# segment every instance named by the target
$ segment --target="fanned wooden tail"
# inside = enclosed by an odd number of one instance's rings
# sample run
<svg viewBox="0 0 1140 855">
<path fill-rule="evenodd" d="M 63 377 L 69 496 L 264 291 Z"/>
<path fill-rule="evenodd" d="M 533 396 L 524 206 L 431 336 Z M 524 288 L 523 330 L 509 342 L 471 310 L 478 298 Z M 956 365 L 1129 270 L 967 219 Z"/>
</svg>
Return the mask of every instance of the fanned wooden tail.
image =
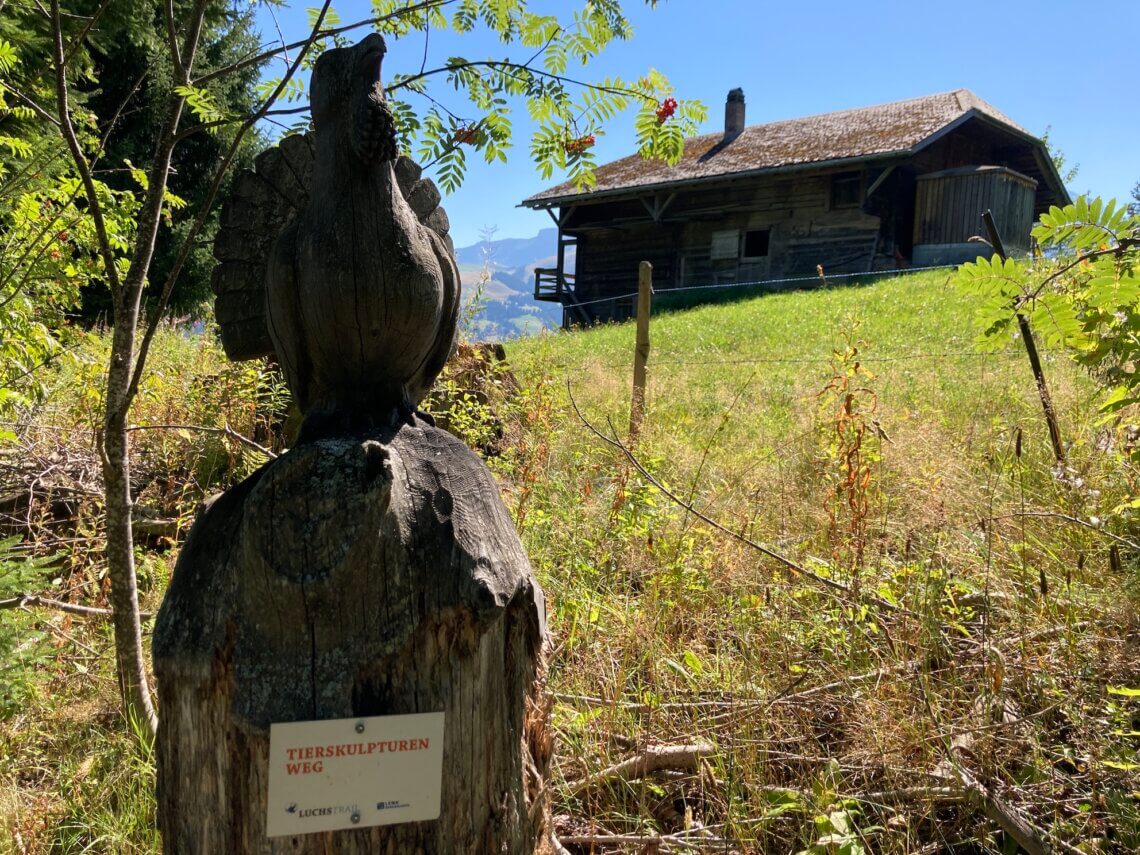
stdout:
<svg viewBox="0 0 1140 855">
<path fill-rule="evenodd" d="M 273 248 L 280 235 L 308 204 L 313 172 L 314 154 L 312 134 L 293 134 L 258 156 L 253 170 L 242 170 L 234 179 L 231 192 L 222 209 L 219 230 L 214 243 L 214 257 L 219 261 L 211 279 L 215 296 L 215 316 L 219 326 L 223 348 L 230 359 L 240 361 L 275 355 L 266 317 L 266 276 Z M 407 156 L 395 157 L 395 172 L 401 192 L 419 221 L 438 235 L 448 254 L 453 254 L 447 215 L 440 205 L 441 195 L 431 180 L 422 178 L 422 169 Z M 392 135 L 390 158 L 395 156 L 395 139 Z"/>
</svg>

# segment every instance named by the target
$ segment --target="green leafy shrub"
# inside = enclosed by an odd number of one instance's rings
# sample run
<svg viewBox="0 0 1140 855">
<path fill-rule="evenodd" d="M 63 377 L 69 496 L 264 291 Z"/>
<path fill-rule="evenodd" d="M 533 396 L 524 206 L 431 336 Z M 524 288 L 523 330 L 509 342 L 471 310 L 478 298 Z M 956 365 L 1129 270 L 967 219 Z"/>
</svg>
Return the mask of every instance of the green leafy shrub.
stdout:
<svg viewBox="0 0 1140 855">
<path fill-rule="evenodd" d="M 0 620 L 0 719 L 8 718 L 20 710 L 35 688 L 39 666 L 50 659 L 51 653 L 43 633 L 36 630 L 31 619 L 11 619 L 5 610 L 5 619 Z M 0 601 L 11 600 L 27 592 L 39 590 L 43 585 L 44 569 L 47 559 L 30 557 L 18 551 L 20 536 L 0 540 Z"/>
<path fill-rule="evenodd" d="M 1114 201 L 1082 197 L 1069 206 L 1051 208 L 1031 232 L 1041 251 L 1030 263 L 995 257 L 963 265 L 955 279 L 961 287 L 982 297 L 979 313 L 983 341 L 1000 346 L 1014 326 L 1018 313 L 1026 316 L 1047 345 L 1063 347 L 1103 385 L 1108 393 L 1101 406 L 1106 415 L 1140 402 L 1140 271 L 1140 216 Z"/>
</svg>

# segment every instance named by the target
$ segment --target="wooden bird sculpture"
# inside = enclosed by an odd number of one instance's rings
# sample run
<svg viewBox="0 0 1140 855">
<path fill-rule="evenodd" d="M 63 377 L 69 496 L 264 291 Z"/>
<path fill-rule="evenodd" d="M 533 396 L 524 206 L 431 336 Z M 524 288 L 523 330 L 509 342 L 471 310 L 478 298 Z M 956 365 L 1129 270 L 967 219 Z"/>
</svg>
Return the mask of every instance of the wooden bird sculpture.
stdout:
<svg viewBox="0 0 1140 855">
<path fill-rule="evenodd" d="M 359 426 L 408 415 L 426 394 L 454 348 L 461 288 L 438 191 L 410 159 L 398 156 L 394 124 L 384 99 L 379 73 L 386 45 L 375 33 L 354 46 L 327 50 L 316 62 L 311 81 L 312 133 L 288 138 L 259 158 L 254 171 L 238 176 L 214 249 L 221 263 L 213 279 L 224 346 L 234 359 L 275 353 L 308 426 L 320 421 Z"/>
<path fill-rule="evenodd" d="M 372 35 L 354 47 L 329 50 L 316 63 L 311 84 L 314 131 L 286 138 L 258 158 L 255 169 L 237 176 L 215 241 L 217 313 L 224 346 L 235 359 L 275 353 L 305 417 L 297 443 L 230 489 L 205 503 L 184 544 L 154 628 L 153 659 L 162 711 L 156 742 L 158 821 L 167 852 L 224 853 L 494 852 L 515 855 L 537 852 L 550 835 L 545 773 L 550 751 L 544 685 L 545 603 L 496 483 L 481 459 L 457 438 L 413 413 L 453 348 L 460 286 L 437 190 L 407 158 L 397 158 L 394 130 L 378 81 L 385 43 Z M 435 791 L 437 821 L 414 822 L 379 800 L 398 785 L 385 765 L 370 766 L 370 786 L 348 817 L 331 826 L 320 808 L 289 818 L 297 803 L 274 788 L 291 773 L 277 764 L 279 723 L 307 722 L 329 728 L 398 726 L 391 719 L 429 711 L 446 716 L 439 753 L 447 764 Z M 358 772 L 326 765 L 324 774 L 298 783 L 316 806 Z"/>
</svg>

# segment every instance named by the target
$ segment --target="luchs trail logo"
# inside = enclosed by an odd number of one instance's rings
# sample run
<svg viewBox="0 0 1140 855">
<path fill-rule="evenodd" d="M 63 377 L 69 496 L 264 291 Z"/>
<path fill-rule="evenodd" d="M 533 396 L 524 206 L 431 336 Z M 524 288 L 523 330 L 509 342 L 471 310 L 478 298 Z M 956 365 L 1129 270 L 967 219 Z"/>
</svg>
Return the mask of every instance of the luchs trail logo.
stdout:
<svg viewBox="0 0 1140 855">
<path fill-rule="evenodd" d="M 358 805 L 340 805 L 300 808 L 296 802 L 292 802 L 284 807 L 285 812 L 299 818 L 310 818 L 344 814 L 355 814 L 359 812 Z"/>
</svg>

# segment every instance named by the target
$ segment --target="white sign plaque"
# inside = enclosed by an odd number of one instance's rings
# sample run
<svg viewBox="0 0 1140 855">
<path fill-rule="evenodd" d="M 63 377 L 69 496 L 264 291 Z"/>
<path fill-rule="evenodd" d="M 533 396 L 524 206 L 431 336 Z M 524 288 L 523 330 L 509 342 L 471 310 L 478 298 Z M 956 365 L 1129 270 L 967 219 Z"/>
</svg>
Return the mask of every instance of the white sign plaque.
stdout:
<svg viewBox="0 0 1140 855">
<path fill-rule="evenodd" d="M 272 837 L 438 819 L 440 811 L 444 724 L 444 712 L 272 724 L 270 731 L 267 834 Z"/>
</svg>

